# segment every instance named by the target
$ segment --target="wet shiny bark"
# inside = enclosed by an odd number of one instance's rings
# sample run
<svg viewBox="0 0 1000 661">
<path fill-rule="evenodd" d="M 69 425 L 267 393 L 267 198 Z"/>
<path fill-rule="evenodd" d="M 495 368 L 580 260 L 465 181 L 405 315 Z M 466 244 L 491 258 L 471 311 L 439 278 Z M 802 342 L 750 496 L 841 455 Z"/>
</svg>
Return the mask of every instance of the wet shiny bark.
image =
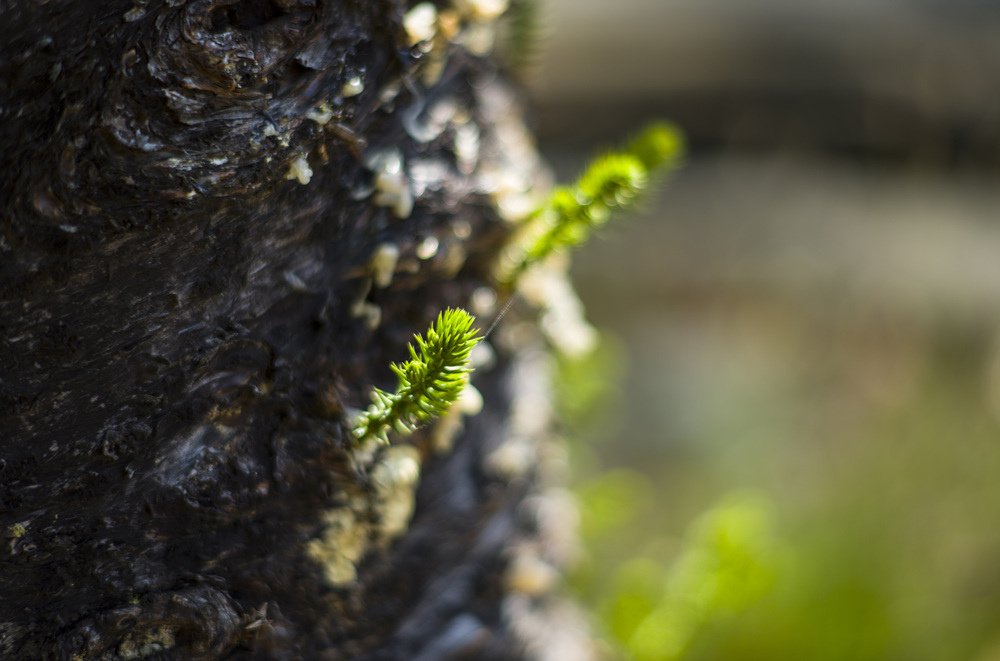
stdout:
<svg viewBox="0 0 1000 661">
<path fill-rule="evenodd" d="M 404 358 L 405 343 L 445 306 L 465 306 L 476 289 L 490 285 L 490 266 L 508 231 L 483 172 L 513 168 L 531 176 L 533 154 L 514 153 L 495 127 L 518 116 L 493 62 L 452 43 L 436 44 L 436 54 L 413 48 L 401 24 L 405 6 L 388 0 L 162 0 L 111 2 L 0 0 L 0 535 L 0 656 L 6 659 L 177 658 L 516 658 L 527 654 L 524 632 L 514 633 L 505 573 L 513 545 L 538 538 L 539 523 L 521 503 L 533 490 L 536 470 L 490 472 L 486 459 L 508 436 L 513 354 L 499 346 L 496 365 L 476 376 L 488 404 L 449 447 L 426 430 L 411 439 L 422 467 L 412 524 L 393 535 L 381 524 L 393 491 L 377 478 L 390 457 L 384 448 L 361 458 L 349 434 L 350 411 L 364 406 L 371 385 L 391 386 L 390 361 Z M 364 538 L 354 580 L 331 580 L 316 546 L 337 520 L 350 522 Z M 379 202 L 371 155 L 396 150 L 403 156 L 414 208 Z M 442 100 L 459 107 L 478 138 L 476 153 L 454 147 L 458 122 L 435 127 L 428 110 Z M 400 257 L 389 287 L 372 286 L 369 262 L 377 245 L 397 245 Z M 544 595 L 521 602 L 526 612 L 544 608 Z M 437 75 L 422 74 L 432 56 L 444 67 Z M 336 535 L 325 551 L 338 553 Z"/>
</svg>

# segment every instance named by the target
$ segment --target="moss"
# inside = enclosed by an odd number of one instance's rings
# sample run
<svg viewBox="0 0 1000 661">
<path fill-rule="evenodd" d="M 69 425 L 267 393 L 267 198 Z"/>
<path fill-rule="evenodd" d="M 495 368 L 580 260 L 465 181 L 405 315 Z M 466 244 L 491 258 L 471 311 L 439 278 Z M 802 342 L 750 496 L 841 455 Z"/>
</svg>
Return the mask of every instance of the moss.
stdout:
<svg viewBox="0 0 1000 661">
<path fill-rule="evenodd" d="M 410 434 L 421 424 L 441 416 L 458 400 L 468 381 L 470 352 L 479 340 L 478 331 L 474 326 L 475 318 L 460 308 L 449 308 L 439 314 L 435 322 L 423 336 L 417 334 L 409 347 L 410 359 L 402 363 L 392 363 L 391 368 L 396 375 L 398 382 L 396 390 L 391 393 L 374 387 L 371 393 L 372 405 L 358 416 L 353 426 L 353 432 L 359 444 L 372 439 L 388 443 L 388 434 L 393 431 L 402 434 Z"/>
<path fill-rule="evenodd" d="M 678 131 L 666 123 L 654 123 L 643 131 L 622 150 L 606 154 L 593 161 L 573 185 L 557 187 L 542 206 L 538 208 L 509 249 L 497 273 L 498 281 L 510 285 L 516 283 L 529 268 L 543 261 L 553 253 L 578 246 L 585 242 L 593 231 L 607 223 L 613 212 L 632 207 L 647 190 L 658 171 L 676 165 L 684 148 Z"/>
</svg>

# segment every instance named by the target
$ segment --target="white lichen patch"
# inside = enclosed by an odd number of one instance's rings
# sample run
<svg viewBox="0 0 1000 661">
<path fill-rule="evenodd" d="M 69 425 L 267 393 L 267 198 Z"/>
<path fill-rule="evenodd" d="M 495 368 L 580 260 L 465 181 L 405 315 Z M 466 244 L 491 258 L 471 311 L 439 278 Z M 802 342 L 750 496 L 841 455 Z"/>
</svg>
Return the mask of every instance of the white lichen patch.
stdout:
<svg viewBox="0 0 1000 661">
<path fill-rule="evenodd" d="M 327 124 L 334 117 L 334 112 L 330 107 L 327 102 L 324 101 L 307 113 L 306 117 L 311 120 L 322 126 Z"/>
<path fill-rule="evenodd" d="M 411 46 L 433 39 L 437 31 L 438 12 L 435 6 L 429 2 L 421 2 L 409 10 L 404 17 L 403 26 Z"/>
<path fill-rule="evenodd" d="M 593 641 L 590 626 L 585 615 L 569 602 L 559 599 L 540 600 L 531 595 L 516 592 L 507 595 L 502 602 L 501 611 L 504 625 L 514 639 L 518 640 L 523 647 L 525 657 L 538 661 L 598 661 L 607 657 Z"/>
<path fill-rule="evenodd" d="M 434 451 L 438 453 L 443 453 L 448 452 L 453 448 L 455 439 L 463 427 L 462 415 L 458 407 L 453 407 L 440 418 L 434 426 L 431 432 L 431 446 Z"/>
<path fill-rule="evenodd" d="M 462 14 L 478 21 L 494 21 L 500 17 L 509 7 L 509 0 L 455 0 L 454 5 Z"/>
<path fill-rule="evenodd" d="M 511 403 L 510 426 L 512 433 L 529 438 L 542 438 L 548 433 L 550 422 L 554 417 L 554 408 L 548 374 L 547 355 L 539 349 L 526 353 L 514 367 L 513 381 L 522 385 L 517 395 Z"/>
<path fill-rule="evenodd" d="M 442 190 L 447 186 L 449 181 L 453 176 L 453 170 L 441 159 L 414 159 L 409 169 L 413 195 L 418 198 L 424 195 L 429 191 Z"/>
<path fill-rule="evenodd" d="M 388 494 L 401 487 L 410 487 L 414 485 L 419 477 L 420 468 L 418 451 L 413 446 L 403 445 L 388 447 L 381 460 L 377 462 L 371 473 L 371 479 L 380 495 Z"/>
<path fill-rule="evenodd" d="M 309 165 L 305 155 L 301 155 L 291 163 L 285 178 L 288 180 L 296 180 L 303 185 L 307 185 L 311 180 L 313 172 Z"/>
<path fill-rule="evenodd" d="M 532 137 L 521 119 L 520 111 L 510 93 L 496 86 L 477 90 L 478 106 L 484 114 L 483 125 L 492 126 L 491 137 L 493 158 L 486 164 L 480 165 L 477 171 L 477 187 L 492 196 L 503 219 L 511 223 L 520 223 L 529 217 L 543 202 L 552 184 L 551 175 L 541 163 Z"/>
<path fill-rule="evenodd" d="M 480 146 L 480 131 L 474 123 L 467 122 L 456 125 L 454 132 L 454 151 L 459 169 L 463 174 L 469 174 L 473 172 L 479 160 Z"/>
<path fill-rule="evenodd" d="M 472 22 L 456 37 L 456 42 L 460 44 L 467 50 L 474 55 L 484 57 L 490 54 L 494 47 L 496 42 L 496 28 L 494 24 L 483 22 Z"/>
<path fill-rule="evenodd" d="M 474 55 L 481 56 L 488 55 L 493 49 L 496 39 L 497 20 L 509 7 L 509 0 L 454 0 L 453 4 L 455 12 L 462 18 L 463 27 L 454 38 L 455 42 L 461 45 Z"/>
<path fill-rule="evenodd" d="M 461 413 L 467 416 L 473 416 L 478 414 L 482 411 L 484 404 L 483 396 L 477 388 L 468 383 L 461 394 L 457 403 L 457 407 Z"/>
<path fill-rule="evenodd" d="M 357 75 L 347 80 L 342 87 L 340 92 L 342 98 L 349 98 L 357 96 L 364 92 L 365 86 L 363 79 Z"/>
<path fill-rule="evenodd" d="M 282 130 L 280 126 L 272 122 L 268 122 L 264 127 L 262 131 L 262 136 L 265 138 L 276 138 L 279 145 L 286 148 L 290 145 L 291 137 L 291 132 L 284 130 Z M 265 157 L 265 162 L 270 162 L 271 156 L 269 155 Z"/>
<path fill-rule="evenodd" d="M 598 340 L 597 332 L 585 319 L 583 305 L 569 281 L 566 272 L 568 265 L 555 256 L 544 264 L 526 271 L 518 281 L 518 291 L 530 302 L 541 309 L 539 324 L 543 332 L 553 347 L 566 356 L 577 357 L 587 354 L 595 348 Z"/>
<path fill-rule="evenodd" d="M 409 136 L 418 142 L 426 143 L 438 138 L 449 125 L 458 112 L 458 107 L 455 101 L 449 98 L 437 102 L 425 111 L 425 103 L 422 99 L 414 103 L 403 115 L 403 126 Z M 426 115 L 422 122 L 421 115 Z"/>
<path fill-rule="evenodd" d="M 452 45 L 457 43 L 476 56 L 486 56 L 493 48 L 496 40 L 497 20 L 509 7 L 509 0 L 455 0 L 450 8 L 444 7 L 439 11 L 431 2 L 421 2 L 409 10 L 404 17 L 403 24 L 409 45 L 425 53 L 420 64 L 419 77 L 425 85 L 432 86 L 438 82 L 446 66 Z"/>
<path fill-rule="evenodd" d="M 550 436 L 550 426 L 553 415 L 546 354 L 538 349 L 525 348 L 537 343 L 537 331 L 521 337 L 518 342 L 519 357 L 513 367 L 512 381 L 521 385 L 511 402 L 508 433 L 503 442 L 488 452 L 484 458 L 484 470 L 508 481 L 520 478 L 532 470 L 539 468 L 540 455 L 539 448 L 544 439 Z"/>
<path fill-rule="evenodd" d="M 402 445 L 388 447 L 370 474 L 376 490 L 375 512 L 378 516 L 377 532 L 381 541 L 388 542 L 406 531 L 413 513 L 415 502 L 415 490 L 420 474 L 420 460 L 418 451 L 413 446 Z"/>
<path fill-rule="evenodd" d="M 496 41 L 497 20 L 509 7 L 509 0 L 454 0 L 453 4 L 455 12 L 460 16 L 463 27 L 454 37 L 454 41 L 476 56 L 486 56 L 492 51 Z"/>
<path fill-rule="evenodd" d="M 391 148 L 374 152 L 366 159 L 366 165 L 374 174 L 373 184 L 374 192 L 373 200 L 376 205 L 389 207 L 397 218 L 404 219 L 409 217 L 412 212 L 414 202 L 414 198 L 410 183 L 405 171 L 403 156 L 399 150 Z"/>
<path fill-rule="evenodd" d="M 389 243 L 383 243 L 376 248 L 372 256 L 370 263 L 371 272 L 374 285 L 379 288 L 383 288 L 387 287 L 391 284 L 400 255 L 400 250 L 395 244 Z"/>
<path fill-rule="evenodd" d="M 563 488 L 549 488 L 543 492 L 530 496 L 520 506 L 521 514 L 534 522 L 534 528 L 539 531 L 538 541 L 546 559 L 558 566 L 570 565 L 578 558 L 581 552 L 578 535 L 580 516 L 578 505 L 572 493 Z"/>
<path fill-rule="evenodd" d="M 428 236 L 419 243 L 415 249 L 415 253 L 418 259 L 425 260 L 433 258 L 438 252 L 440 243 L 436 236 Z"/>
<path fill-rule="evenodd" d="M 558 570 L 539 556 L 538 552 L 531 544 L 526 544 L 516 550 L 514 556 L 508 565 L 505 577 L 505 583 L 508 590 L 532 596 L 539 596 L 551 592 L 560 581 L 561 576 Z"/>
<path fill-rule="evenodd" d="M 531 439 L 523 436 L 512 436 L 486 456 L 484 460 L 484 467 L 489 474 L 511 481 L 525 475 L 537 462 L 538 458 L 534 443 Z"/>
<path fill-rule="evenodd" d="M 324 578 L 332 587 L 341 587 L 355 581 L 357 577 L 356 568 L 357 563 L 368 549 L 370 531 L 368 525 L 359 519 L 354 510 L 348 507 L 326 511 L 323 518 L 324 528 L 322 536 L 309 542 L 306 549 L 307 555 L 323 567 Z"/>
<path fill-rule="evenodd" d="M 306 550 L 307 555 L 322 566 L 324 578 L 331 587 L 344 587 L 356 581 L 358 564 L 369 551 L 378 548 L 384 548 L 407 530 L 415 506 L 415 491 L 420 475 L 420 457 L 418 451 L 411 446 L 402 445 L 385 448 L 381 453 L 374 453 L 363 458 L 371 480 L 372 492 L 365 496 L 357 495 L 342 507 L 331 509 L 324 514 L 322 535 L 308 543 Z M 370 449 L 374 450 L 381 446 L 373 445 Z"/>
</svg>

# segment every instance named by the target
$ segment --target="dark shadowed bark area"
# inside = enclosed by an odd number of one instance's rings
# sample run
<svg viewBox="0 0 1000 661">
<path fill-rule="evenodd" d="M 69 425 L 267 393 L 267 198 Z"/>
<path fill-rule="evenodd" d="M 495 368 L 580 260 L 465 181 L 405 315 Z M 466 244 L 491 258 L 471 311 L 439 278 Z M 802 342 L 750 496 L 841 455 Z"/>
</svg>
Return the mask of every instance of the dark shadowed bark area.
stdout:
<svg viewBox="0 0 1000 661">
<path fill-rule="evenodd" d="M 430 36 L 419 20 L 404 27 L 405 5 L 391 0 L 0 0 L 0 535 L 0 657 L 7 659 L 267 658 L 416 659 L 535 657 L 562 629 L 545 618 L 561 612 L 549 595 L 550 571 L 565 553 L 562 502 L 535 487 L 544 471 L 544 391 L 525 335 L 499 334 L 492 358 L 474 377 L 486 408 L 461 426 L 455 415 L 389 447 L 358 447 L 348 430 L 352 411 L 365 406 L 371 386 L 392 387 L 389 361 L 405 358 L 405 344 L 447 306 L 473 306 L 489 324 L 492 264 L 510 229 L 507 208 L 525 200 L 540 169 L 511 95 L 482 42 L 495 25 L 478 3 L 441 4 Z"/>
</svg>

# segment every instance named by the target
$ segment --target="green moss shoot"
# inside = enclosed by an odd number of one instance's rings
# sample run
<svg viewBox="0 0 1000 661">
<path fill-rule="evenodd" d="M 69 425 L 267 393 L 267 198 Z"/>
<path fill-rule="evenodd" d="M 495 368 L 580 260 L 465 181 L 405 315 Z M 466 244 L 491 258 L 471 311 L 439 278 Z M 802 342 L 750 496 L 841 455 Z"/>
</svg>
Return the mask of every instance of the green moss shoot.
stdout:
<svg viewBox="0 0 1000 661">
<path fill-rule="evenodd" d="M 683 151 L 683 142 L 678 131 L 667 123 L 656 123 L 646 128 L 621 151 L 612 152 L 596 159 L 572 185 L 557 187 L 529 221 L 527 232 L 531 237 L 523 248 L 501 271 L 498 279 L 505 284 L 513 284 L 525 270 L 543 260 L 555 251 L 574 247 L 585 242 L 593 231 L 607 223 L 613 211 L 631 207 L 649 188 L 657 173 L 677 163 Z"/>
<path fill-rule="evenodd" d="M 375 439 L 388 444 L 388 435 L 391 430 L 408 436 L 423 423 L 442 415 L 458 400 L 468 380 L 470 352 L 479 340 L 478 331 L 473 326 L 475 318 L 464 310 L 455 308 L 442 311 L 424 336 L 417 334 L 409 347 L 410 359 L 402 363 L 392 363 L 391 368 L 398 378 L 397 389 L 392 393 L 373 387 L 371 406 L 357 417 L 353 429 L 354 435 L 359 442 Z"/>
</svg>

